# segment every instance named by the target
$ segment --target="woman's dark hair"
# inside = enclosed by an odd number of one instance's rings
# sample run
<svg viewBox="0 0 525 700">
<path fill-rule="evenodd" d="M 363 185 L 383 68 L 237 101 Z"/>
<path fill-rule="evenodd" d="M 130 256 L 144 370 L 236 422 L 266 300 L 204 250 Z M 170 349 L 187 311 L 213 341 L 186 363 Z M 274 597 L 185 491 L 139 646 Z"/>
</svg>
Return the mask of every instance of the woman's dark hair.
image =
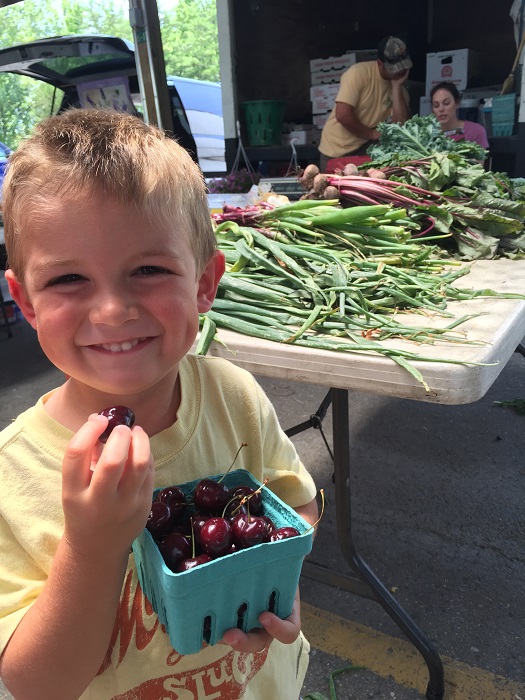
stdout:
<svg viewBox="0 0 525 700">
<path fill-rule="evenodd" d="M 439 83 L 432 88 L 430 92 L 430 98 L 433 99 L 434 95 L 437 91 L 441 89 L 445 90 L 449 92 L 453 98 L 455 102 L 460 102 L 462 97 L 456 86 L 452 83 L 444 81 Z"/>
</svg>

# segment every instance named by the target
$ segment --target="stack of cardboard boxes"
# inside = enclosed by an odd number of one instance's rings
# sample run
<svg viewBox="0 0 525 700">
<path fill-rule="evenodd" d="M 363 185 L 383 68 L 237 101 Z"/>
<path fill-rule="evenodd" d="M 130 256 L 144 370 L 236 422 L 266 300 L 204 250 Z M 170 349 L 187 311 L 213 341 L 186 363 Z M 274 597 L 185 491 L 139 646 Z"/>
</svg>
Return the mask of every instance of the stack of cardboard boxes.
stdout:
<svg viewBox="0 0 525 700">
<path fill-rule="evenodd" d="M 322 129 L 333 107 L 338 90 L 341 76 L 348 68 L 357 62 L 377 59 L 377 50 L 360 50 L 359 51 L 349 52 L 341 56 L 315 59 L 310 60 L 310 70 L 311 78 L 310 97 L 312 105 L 313 124 Z"/>
</svg>

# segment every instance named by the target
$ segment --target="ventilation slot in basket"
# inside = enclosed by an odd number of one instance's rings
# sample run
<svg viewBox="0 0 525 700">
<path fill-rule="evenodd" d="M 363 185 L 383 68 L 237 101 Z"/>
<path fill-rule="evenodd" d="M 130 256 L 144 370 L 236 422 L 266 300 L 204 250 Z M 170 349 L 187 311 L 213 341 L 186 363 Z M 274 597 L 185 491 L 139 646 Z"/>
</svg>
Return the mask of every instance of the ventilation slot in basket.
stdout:
<svg viewBox="0 0 525 700">
<path fill-rule="evenodd" d="M 203 639 L 208 645 L 211 639 L 212 625 L 212 619 L 210 615 L 208 615 L 204 618 L 203 625 Z"/>
<path fill-rule="evenodd" d="M 248 607 L 247 603 L 242 603 L 239 607 L 237 611 L 237 628 L 241 629 L 241 630 L 245 631 L 245 620 Z"/>
</svg>

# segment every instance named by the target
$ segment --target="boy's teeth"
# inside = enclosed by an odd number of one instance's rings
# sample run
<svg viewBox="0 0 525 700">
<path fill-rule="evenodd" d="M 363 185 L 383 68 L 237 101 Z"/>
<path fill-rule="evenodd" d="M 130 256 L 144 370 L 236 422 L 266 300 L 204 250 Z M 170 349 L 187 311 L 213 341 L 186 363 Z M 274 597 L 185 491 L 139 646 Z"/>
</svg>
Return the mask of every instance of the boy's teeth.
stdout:
<svg viewBox="0 0 525 700">
<path fill-rule="evenodd" d="M 102 347 L 106 350 L 117 353 L 117 352 L 121 352 L 130 350 L 134 347 L 139 343 L 139 338 L 131 341 L 126 341 L 122 343 L 102 344 Z"/>
</svg>

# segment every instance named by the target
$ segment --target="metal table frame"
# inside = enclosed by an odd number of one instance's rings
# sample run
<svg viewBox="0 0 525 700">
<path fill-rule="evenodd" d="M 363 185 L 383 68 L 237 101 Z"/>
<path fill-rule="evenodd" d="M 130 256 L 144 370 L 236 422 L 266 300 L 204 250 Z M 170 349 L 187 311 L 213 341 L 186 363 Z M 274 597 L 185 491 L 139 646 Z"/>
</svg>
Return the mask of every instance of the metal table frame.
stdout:
<svg viewBox="0 0 525 700">
<path fill-rule="evenodd" d="M 426 693 L 427 700 L 442 700 L 444 693 L 444 671 L 440 656 L 423 632 L 371 569 L 356 549 L 352 534 L 351 471 L 348 390 L 331 388 L 316 412 L 306 421 L 285 431 L 289 438 L 310 427 L 319 429 L 329 407 L 332 403 L 333 431 L 333 455 L 321 429 L 323 438 L 334 462 L 334 474 L 337 530 L 338 543 L 347 562 L 352 570 L 353 575 L 338 573 L 312 561 L 304 560 L 302 574 L 312 579 L 376 601 L 380 604 L 422 655 L 428 667 L 429 677 Z"/>
</svg>

